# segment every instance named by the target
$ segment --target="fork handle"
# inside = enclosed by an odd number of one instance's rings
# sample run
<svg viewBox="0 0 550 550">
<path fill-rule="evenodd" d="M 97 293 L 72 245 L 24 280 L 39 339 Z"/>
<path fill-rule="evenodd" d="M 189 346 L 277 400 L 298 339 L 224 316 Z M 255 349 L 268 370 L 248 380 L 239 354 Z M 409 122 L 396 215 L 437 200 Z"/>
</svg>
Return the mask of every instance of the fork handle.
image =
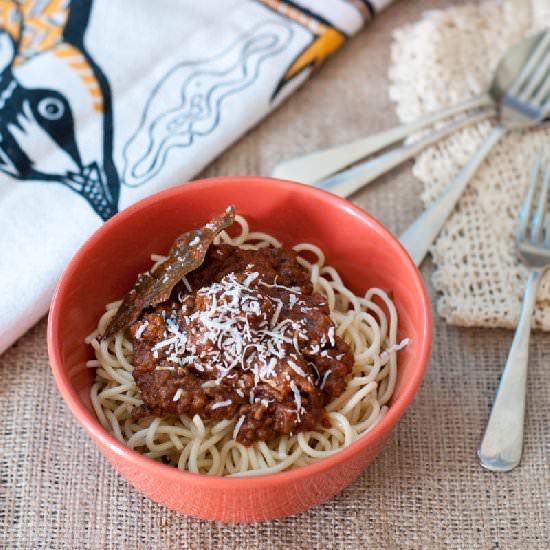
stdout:
<svg viewBox="0 0 550 550">
<path fill-rule="evenodd" d="M 514 468 L 520 461 L 522 452 L 528 358 L 528 349 L 532 317 L 535 304 L 538 286 L 543 271 L 531 271 L 526 284 L 520 317 L 507 360 L 503 371 L 486 430 L 478 452 L 479 461 L 483 467 L 492 471 L 508 471 Z"/>
<path fill-rule="evenodd" d="M 377 152 L 436 122 L 468 110 L 485 108 L 494 106 L 494 102 L 486 92 L 439 111 L 429 113 L 410 123 L 395 127 L 346 144 L 335 146 L 281 162 L 273 170 L 272 177 L 294 180 L 304 183 L 313 184 L 335 173 L 359 160 Z"/>
<path fill-rule="evenodd" d="M 438 130 L 431 131 L 427 136 L 412 143 L 395 148 L 386 153 L 380 155 L 358 165 L 319 182 L 315 185 L 342 197 L 348 197 L 369 183 L 417 154 L 432 144 L 439 141 L 449 134 L 458 130 L 468 125 L 476 123 L 493 114 L 493 110 L 484 110 L 478 112 L 476 111 L 446 125 Z"/>
<path fill-rule="evenodd" d="M 480 147 L 474 154 L 460 172 L 445 188 L 437 200 L 419 216 L 416 220 L 400 237 L 400 242 L 409 253 L 417 266 L 421 264 L 429 248 L 450 215 L 462 193 L 481 163 L 505 132 L 505 128 L 499 124 L 493 129 Z"/>
</svg>

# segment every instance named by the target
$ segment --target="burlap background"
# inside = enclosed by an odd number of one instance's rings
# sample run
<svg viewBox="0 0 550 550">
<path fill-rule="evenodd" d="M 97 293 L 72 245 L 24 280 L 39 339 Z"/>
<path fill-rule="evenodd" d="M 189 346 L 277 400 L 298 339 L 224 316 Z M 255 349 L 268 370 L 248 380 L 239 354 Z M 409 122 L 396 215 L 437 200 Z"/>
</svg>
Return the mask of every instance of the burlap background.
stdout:
<svg viewBox="0 0 550 550">
<path fill-rule="evenodd" d="M 60 399 L 49 370 L 46 352 L 46 321 L 41 322 L 0 358 L 0 549 L 83 549 L 262 548 L 347 548 L 351 549 L 452 548 L 548 549 L 550 542 L 550 463 L 548 451 L 550 419 L 550 342 L 548 335 L 534 334 L 532 339 L 525 447 L 522 465 L 510 474 L 494 474 L 481 470 L 474 455 L 512 336 L 511 331 L 450 328 L 436 317 L 431 364 L 421 390 L 380 457 L 352 486 L 325 504 L 298 516 L 265 524 L 234 526 L 198 521 L 171 512 L 142 497 L 121 479 L 88 440 Z M 376 131 L 397 121 L 387 97 L 387 72 L 391 29 L 417 19 L 424 9 L 445 7 L 454 3 L 447 0 L 401 0 L 335 58 L 278 111 L 210 167 L 204 175 L 269 173 L 276 160 Z M 406 168 L 383 179 L 359 195 L 355 200 L 396 232 L 402 231 L 420 211 L 420 185 Z M 433 268 L 429 263 L 422 269 L 427 279 Z"/>
</svg>

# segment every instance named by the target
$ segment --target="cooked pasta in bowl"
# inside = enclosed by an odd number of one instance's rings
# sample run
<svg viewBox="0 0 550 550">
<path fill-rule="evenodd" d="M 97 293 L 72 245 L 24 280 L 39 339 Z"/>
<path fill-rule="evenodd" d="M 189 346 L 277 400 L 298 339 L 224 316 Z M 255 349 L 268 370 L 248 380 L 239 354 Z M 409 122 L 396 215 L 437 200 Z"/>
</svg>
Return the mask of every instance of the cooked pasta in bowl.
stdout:
<svg viewBox="0 0 550 550">
<path fill-rule="evenodd" d="M 326 499 L 352 481 L 375 456 L 414 395 L 427 363 L 430 341 L 430 309 L 420 275 L 399 243 L 378 222 L 346 201 L 311 187 L 264 178 L 219 178 L 180 186 L 137 203 L 105 224 L 78 252 L 61 279 L 50 311 L 49 350 L 54 376 L 68 405 L 108 459 L 136 487 L 155 500 L 187 514 L 225 521 L 256 521 L 296 513 Z"/>
</svg>

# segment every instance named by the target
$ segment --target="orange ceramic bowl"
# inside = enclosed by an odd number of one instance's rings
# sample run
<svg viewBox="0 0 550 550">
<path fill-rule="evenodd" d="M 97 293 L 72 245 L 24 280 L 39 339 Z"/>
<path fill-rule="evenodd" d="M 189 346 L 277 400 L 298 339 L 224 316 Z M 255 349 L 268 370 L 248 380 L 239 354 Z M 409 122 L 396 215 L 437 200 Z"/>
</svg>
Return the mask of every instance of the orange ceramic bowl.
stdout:
<svg viewBox="0 0 550 550">
<path fill-rule="evenodd" d="M 428 360 L 431 340 L 431 321 L 430 306 L 421 276 L 411 259 L 392 234 L 368 214 L 347 201 L 321 190 L 294 183 L 259 177 L 228 177 L 199 181 L 172 188 L 141 201 L 106 222 L 78 251 L 61 277 L 51 305 L 48 332 L 49 357 L 59 390 L 70 409 L 104 455 L 131 484 L 153 500 L 177 511 L 204 519 L 237 522 L 267 520 L 297 513 L 326 500 L 351 483 L 379 453 L 396 423 L 411 402 L 422 380 Z M 249 220 L 252 230 L 262 230 L 277 236 L 287 247 L 305 241 L 317 244 L 355 292 L 363 292 L 371 286 L 392 289 L 399 316 L 399 337 L 411 337 L 411 344 L 398 353 L 398 383 L 388 412 L 376 427 L 345 449 L 317 463 L 290 471 L 265 476 L 237 478 L 212 477 L 190 473 L 156 462 L 129 449 L 104 430 L 96 418 L 88 396 L 95 372 L 84 365 L 94 355 L 83 339 L 95 328 L 106 303 L 119 299 L 131 288 L 137 274 L 150 266 L 150 253 L 166 251 L 176 236 L 185 231 L 200 226 L 214 214 L 223 211 L 229 204 L 235 204 L 238 212 Z"/>
</svg>

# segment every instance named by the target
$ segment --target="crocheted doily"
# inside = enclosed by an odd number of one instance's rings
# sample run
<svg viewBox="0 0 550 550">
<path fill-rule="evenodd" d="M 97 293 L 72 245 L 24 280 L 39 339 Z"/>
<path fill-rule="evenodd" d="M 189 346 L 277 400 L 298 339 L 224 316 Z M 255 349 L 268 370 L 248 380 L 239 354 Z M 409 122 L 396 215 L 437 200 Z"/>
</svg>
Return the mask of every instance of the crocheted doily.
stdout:
<svg viewBox="0 0 550 550">
<path fill-rule="evenodd" d="M 439 293 L 437 311 L 451 324 L 467 326 L 513 327 L 517 322 L 527 270 L 517 258 L 514 238 L 517 214 L 529 177 L 534 157 L 545 143 L 550 159 L 550 128 L 510 133 L 498 143 L 476 174 L 431 250 L 436 267 L 432 280 Z M 550 2 L 546 0 L 511 0 L 503 2 L 490 0 L 479 4 L 455 7 L 442 11 L 426 12 L 420 22 L 395 31 L 392 57 L 390 97 L 396 102 L 398 116 L 404 122 L 483 92 L 489 86 L 493 71 L 507 48 L 528 35 L 550 25 Z M 413 172 L 424 184 L 423 203 L 428 206 L 451 179 L 456 175 L 490 130 L 492 122 L 487 121 L 458 132 L 437 145 L 426 150 L 416 159 Z M 550 277 L 545 277 L 539 292 L 534 326 L 550 331 Z"/>
</svg>

